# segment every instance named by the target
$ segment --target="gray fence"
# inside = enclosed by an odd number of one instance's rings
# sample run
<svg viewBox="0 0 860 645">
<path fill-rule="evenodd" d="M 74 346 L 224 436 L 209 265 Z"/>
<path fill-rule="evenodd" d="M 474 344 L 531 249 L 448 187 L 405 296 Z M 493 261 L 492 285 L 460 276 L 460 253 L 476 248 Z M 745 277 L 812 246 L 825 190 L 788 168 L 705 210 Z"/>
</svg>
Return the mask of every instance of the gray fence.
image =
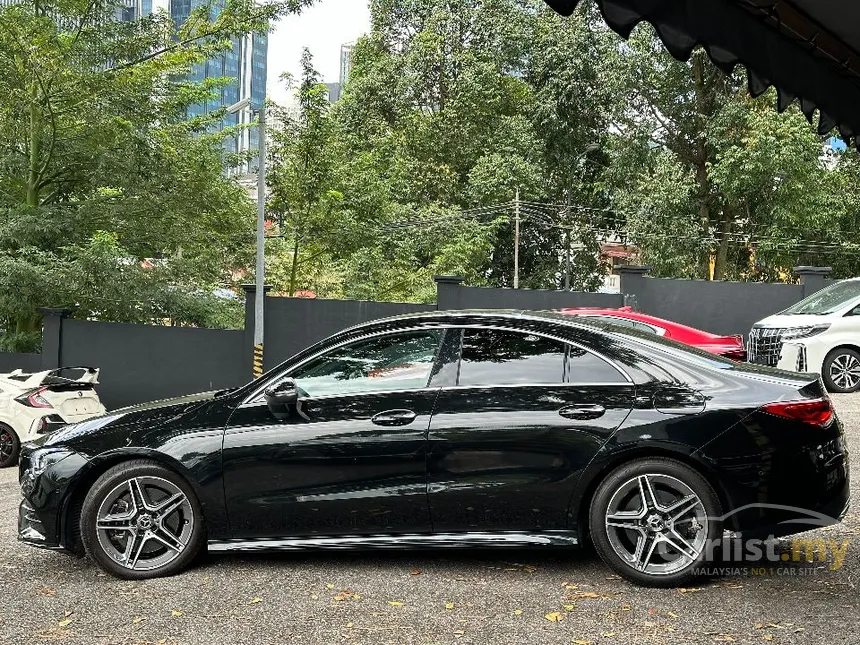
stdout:
<svg viewBox="0 0 860 645">
<path fill-rule="evenodd" d="M 543 310 L 570 307 L 619 307 L 627 303 L 640 311 L 721 334 L 746 334 L 753 322 L 782 309 L 827 285 L 829 269 L 799 267 L 800 285 L 692 281 L 650 278 L 647 267 L 620 267 L 621 294 L 604 294 L 469 287 L 459 277 L 437 277 L 437 305 L 266 297 L 265 368 L 271 368 L 308 345 L 352 325 L 382 317 L 439 309 L 445 310 L 471 308 Z M 99 394 L 108 409 L 168 397 L 241 385 L 252 378 L 254 287 L 246 287 L 245 331 L 135 325 L 74 320 L 67 309 L 43 309 L 42 354 L 0 354 L 0 371 L 49 369 L 72 365 L 92 365 L 102 369 Z"/>
</svg>

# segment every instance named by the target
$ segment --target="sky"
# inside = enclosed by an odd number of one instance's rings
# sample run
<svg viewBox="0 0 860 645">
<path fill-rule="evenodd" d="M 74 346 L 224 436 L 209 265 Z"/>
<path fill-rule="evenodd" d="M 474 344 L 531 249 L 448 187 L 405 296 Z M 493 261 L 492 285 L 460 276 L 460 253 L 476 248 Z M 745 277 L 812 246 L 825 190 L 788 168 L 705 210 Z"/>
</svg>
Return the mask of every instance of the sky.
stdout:
<svg viewBox="0 0 860 645">
<path fill-rule="evenodd" d="M 299 63 L 303 47 L 307 46 L 313 55 L 315 68 L 320 72 L 323 82 L 337 82 L 339 78 L 340 54 L 340 45 L 352 42 L 370 29 L 369 11 L 366 0 L 321 0 L 298 15 L 290 16 L 279 22 L 269 37 L 268 66 L 268 96 L 276 102 L 283 103 L 289 99 L 290 94 L 279 80 L 280 75 L 286 71 L 298 76 L 300 69 Z"/>
</svg>

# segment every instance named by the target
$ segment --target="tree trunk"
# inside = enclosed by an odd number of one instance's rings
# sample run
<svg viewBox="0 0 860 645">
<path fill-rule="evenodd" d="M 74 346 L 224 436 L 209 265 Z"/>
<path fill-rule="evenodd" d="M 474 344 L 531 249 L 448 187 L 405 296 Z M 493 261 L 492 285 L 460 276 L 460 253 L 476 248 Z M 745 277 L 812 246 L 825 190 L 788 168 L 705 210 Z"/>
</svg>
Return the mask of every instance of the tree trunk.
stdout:
<svg viewBox="0 0 860 645">
<path fill-rule="evenodd" d="M 41 141 L 42 117 L 38 100 L 38 91 L 35 84 L 30 93 L 30 102 L 29 113 L 30 119 L 29 130 L 29 153 L 26 198 L 27 205 L 31 207 L 38 207 L 40 203 L 40 185 Z"/>
<path fill-rule="evenodd" d="M 299 243 L 298 238 L 294 241 L 293 256 L 292 261 L 289 293 L 289 297 L 293 297 L 295 293 L 297 272 Z"/>
<path fill-rule="evenodd" d="M 720 220 L 719 240 L 714 269 L 713 280 L 719 280 L 724 279 L 727 263 L 727 259 L 731 227 L 733 220 L 731 209 L 727 206 L 723 211 Z"/>
</svg>

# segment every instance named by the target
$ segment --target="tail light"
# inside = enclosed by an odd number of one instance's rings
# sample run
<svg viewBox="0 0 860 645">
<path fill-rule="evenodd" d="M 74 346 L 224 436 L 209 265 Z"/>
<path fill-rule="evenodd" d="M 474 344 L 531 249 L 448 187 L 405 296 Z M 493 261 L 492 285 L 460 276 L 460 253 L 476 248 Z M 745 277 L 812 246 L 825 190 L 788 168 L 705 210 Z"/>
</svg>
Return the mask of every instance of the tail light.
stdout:
<svg viewBox="0 0 860 645">
<path fill-rule="evenodd" d="M 15 398 L 16 401 L 28 407 L 37 408 L 43 408 L 50 409 L 54 407 L 41 395 L 49 389 L 46 387 L 42 387 L 22 395 Z"/>
<path fill-rule="evenodd" d="M 834 412 L 830 400 L 826 398 L 818 398 L 804 401 L 788 401 L 768 404 L 762 407 L 762 411 L 780 417 L 804 423 L 823 427 L 828 425 L 834 417 Z"/>
</svg>

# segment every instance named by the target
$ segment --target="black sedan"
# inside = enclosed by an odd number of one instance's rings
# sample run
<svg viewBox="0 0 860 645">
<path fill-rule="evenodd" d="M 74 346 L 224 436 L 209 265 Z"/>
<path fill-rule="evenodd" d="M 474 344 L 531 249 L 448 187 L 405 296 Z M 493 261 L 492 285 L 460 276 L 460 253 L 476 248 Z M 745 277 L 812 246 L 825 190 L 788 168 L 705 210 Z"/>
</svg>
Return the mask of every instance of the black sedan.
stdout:
<svg viewBox="0 0 860 645">
<path fill-rule="evenodd" d="M 461 311 L 431 313 L 383 320 L 351 328 L 307 349 L 258 380 L 238 389 L 131 408 L 65 428 L 21 451 L 20 480 L 24 496 L 19 515 L 19 539 L 40 547 L 85 551 L 104 569 L 123 578 L 138 579 L 177 573 L 202 551 L 483 546 L 574 546 L 589 540 L 609 566 L 632 581 L 653 585 L 679 585 L 701 570 L 726 531 L 762 536 L 787 534 L 839 520 L 848 508 L 848 459 L 841 426 L 817 377 L 740 364 L 627 328 L 550 313 Z"/>
</svg>

